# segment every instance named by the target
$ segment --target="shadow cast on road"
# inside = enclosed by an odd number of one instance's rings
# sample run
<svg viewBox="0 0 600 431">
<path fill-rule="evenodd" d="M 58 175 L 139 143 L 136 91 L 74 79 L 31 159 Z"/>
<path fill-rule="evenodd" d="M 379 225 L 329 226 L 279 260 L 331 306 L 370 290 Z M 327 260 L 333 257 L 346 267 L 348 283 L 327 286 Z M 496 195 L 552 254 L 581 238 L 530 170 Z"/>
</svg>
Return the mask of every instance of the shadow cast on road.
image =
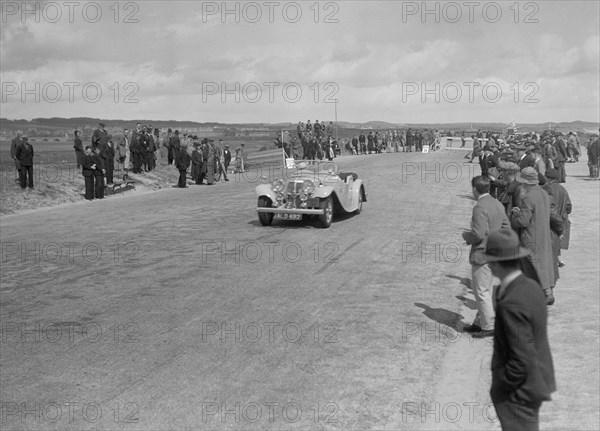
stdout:
<svg viewBox="0 0 600 431">
<path fill-rule="evenodd" d="M 459 326 L 458 323 L 464 318 L 461 314 L 442 308 L 433 308 L 425 304 L 421 303 L 414 303 L 414 305 L 418 307 L 424 309 L 423 314 L 430 319 L 455 330 L 457 332 L 462 332 L 462 329 L 459 330 Z"/>
<path fill-rule="evenodd" d="M 463 285 L 468 288 L 466 289 L 472 290 L 471 285 L 471 279 L 469 278 L 457 276 L 451 274 L 447 274 L 446 277 L 457 280 L 459 280 L 461 285 Z"/>
<path fill-rule="evenodd" d="M 469 298 L 467 298 L 461 295 L 456 295 L 455 297 L 463 302 L 464 305 L 468 308 L 472 310 L 477 310 L 477 306 L 475 301 Z"/>
</svg>

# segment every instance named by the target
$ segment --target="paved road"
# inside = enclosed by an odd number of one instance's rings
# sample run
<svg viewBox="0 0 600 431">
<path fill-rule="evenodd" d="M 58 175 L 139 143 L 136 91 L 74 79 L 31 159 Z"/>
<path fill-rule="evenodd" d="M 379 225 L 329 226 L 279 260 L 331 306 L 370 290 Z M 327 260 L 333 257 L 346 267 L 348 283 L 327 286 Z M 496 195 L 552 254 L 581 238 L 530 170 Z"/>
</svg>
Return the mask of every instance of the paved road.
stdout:
<svg viewBox="0 0 600 431">
<path fill-rule="evenodd" d="M 214 186 L 195 186 L 91 202 L 2 218 L 2 265 L 0 318 L 2 322 L 1 377 L 0 383 L 3 429 L 412 429 L 421 424 L 419 408 L 435 408 L 437 386 L 446 349 L 455 342 L 463 311 L 456 297 L 464 294 L 469 270 L 467 249 L 461 244 L 460 231 L 467 226 L 472 206 L 469 181 L 474 169 L 462 163 L 462 151 L 426 154 L 404 153 L 342 158 L 341 171 L 355 171 L 366 180 L 368 199 L 362 214 L 335 220 L 328 231 L 307 223 L 282 222 L 267 228 L 260 226 L 255 213 L 254 179 L 240 178 Z"/>
</svg>

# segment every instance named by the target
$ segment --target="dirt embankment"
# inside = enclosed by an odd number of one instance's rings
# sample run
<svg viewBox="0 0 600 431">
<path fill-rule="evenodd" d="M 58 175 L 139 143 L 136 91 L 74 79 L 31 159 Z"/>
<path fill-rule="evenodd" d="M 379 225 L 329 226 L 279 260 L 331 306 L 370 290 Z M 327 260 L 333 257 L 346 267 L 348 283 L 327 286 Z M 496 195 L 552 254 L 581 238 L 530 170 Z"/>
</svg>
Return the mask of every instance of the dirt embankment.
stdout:
<svg viewBox="0 0 600 431">
<path fill-rule="evenodd" d="M 80 170 L 74 165 L 66 165 L 62 166 L 37 164 L 34 168 L 34 188 L 22 190 L 19 184 L 17 171 L 13 170 L 7 170 L 3 172 L 0 190 L 0 215 L 13 214 L 44 207 L 83 201 L 85 189 L 83 177 Z M 133 193 L 157 190 L 175 185 L 178 178 L 178 172 L 173 166 L 161 165 L 152 171 L 139 174 L 128 174 L 134 184 L 125 187 L 116 187 L 114 193 L 112 187 L 106 187 L 106 195 L 109 199 L 117 195 L 123 196 Z M 122 182 L 124 172 L 115 170 L 114 183 Z"/>
</svg>

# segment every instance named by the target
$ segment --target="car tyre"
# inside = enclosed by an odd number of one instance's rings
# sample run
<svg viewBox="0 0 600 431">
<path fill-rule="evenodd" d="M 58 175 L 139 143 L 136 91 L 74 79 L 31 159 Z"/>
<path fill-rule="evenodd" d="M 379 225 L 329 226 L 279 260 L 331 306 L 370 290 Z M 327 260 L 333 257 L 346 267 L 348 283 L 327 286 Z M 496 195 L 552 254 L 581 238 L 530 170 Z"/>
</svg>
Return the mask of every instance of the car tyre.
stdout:
<svg viewBox="0 0 600 431">
<path fill-rule="evenodd" d="M 260 212 L 259 211 L 258 216 L 260 222 L 262 226 L 267 226 L 271 225 L 273 220 L 274 214 L 272 213 L 264 213 Z M 262 196 L 258 198 L 258 207 L 272 207 L 272 203 L 270 199 L 266 197 Z"/>
<path fill-rule="evenodd" d="M 362 211 L 363 202 L 363 198 L 364 190 L 362 186 L 359 190 L 358 199 L 358 205 L 356 211 L 355 209 L 355 214 L 360 214 Z"/>
<path fill-rule="evenodd" d="M 329 228 L 331 224 L 333 217 L 333 201 L 331 196 L 328 197 L 323 199 L 322 198 L 319 204 L 319 208 L 325 210 L 324 214 L 318 215 L 318 223 L 321 228 Z"/>
</svg>

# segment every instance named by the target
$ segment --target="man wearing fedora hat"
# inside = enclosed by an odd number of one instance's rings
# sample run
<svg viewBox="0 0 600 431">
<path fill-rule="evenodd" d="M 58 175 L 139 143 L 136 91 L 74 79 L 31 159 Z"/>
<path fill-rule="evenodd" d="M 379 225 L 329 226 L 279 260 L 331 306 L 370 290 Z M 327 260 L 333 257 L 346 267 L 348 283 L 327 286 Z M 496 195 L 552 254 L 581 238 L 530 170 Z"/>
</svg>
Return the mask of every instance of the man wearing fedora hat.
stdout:
<svg viewBox="0 0 600 431">
<path fill-rule="evenodd" d="M 538 283 L 524 275 L 520 269 L 520 260 L 530 256 L 532 251 L 523 247 L 513 230 L 502 229 L 490 232 L 485 250 L 484 257 L 490 266 L 493 275 L 500 279 L 501 283 L 496 292 L 496 316 L 494 332 L 494 347 L 491 365 L 492 377 L 490 395 L 503 430 L 539 430 L 539 409 L 542 402 L 551 400 L 551 395 L 556 389 L 553 362 L 547 334 L 547 311 L 543 292 Z"/>
<path fill-rule="evenodd" d="M 519 235 L 521 245 L 533 251 L 532 255 L 522 260 L 524 273 L 529 277 L 538 281 L 546 295 L 548 304 L 553 303 L 552 290 L 555 284 L 553 269 L 553 260 L 550 227 L 550 196 L 539 185 L 538 174 L 534 168 L 528 167 L 521 171 L 519 179 L 525 189 L 517 200 L 516 206 L 512 208 L 509 218 L 512 226 Z"/>
<path fill-rule="evenodd" d="M 494 312 L 492 300 L 493 278 L 490 268 L 483 256 L 489 232 L 498 229 L 510 229 L 510 225 L 503 206 L 498 200 L 490 196 L 490 182 L 486 177 L 477 176 L 472 179 L 472 186 L 473 194 L 477 202 L 473 209 L 470 230 L 463 232 L 462 237 L 471 248 L 469 256 L 469 261 L 472 267 L 472 285 L 478 311 L 473 324 L 467 325 L 463 328 L 466 332 L 479 333 L 481 337 L 493 335 L 494 323 Z"/>
</svg>

